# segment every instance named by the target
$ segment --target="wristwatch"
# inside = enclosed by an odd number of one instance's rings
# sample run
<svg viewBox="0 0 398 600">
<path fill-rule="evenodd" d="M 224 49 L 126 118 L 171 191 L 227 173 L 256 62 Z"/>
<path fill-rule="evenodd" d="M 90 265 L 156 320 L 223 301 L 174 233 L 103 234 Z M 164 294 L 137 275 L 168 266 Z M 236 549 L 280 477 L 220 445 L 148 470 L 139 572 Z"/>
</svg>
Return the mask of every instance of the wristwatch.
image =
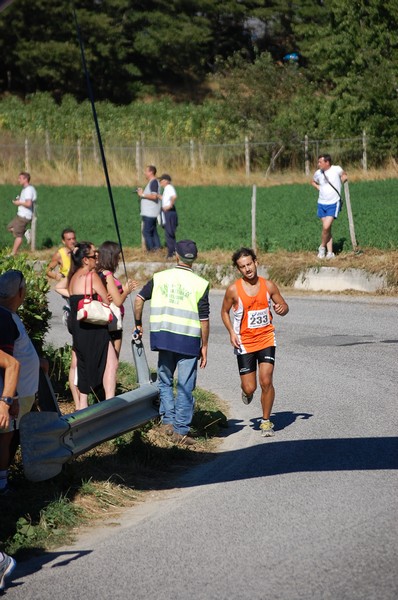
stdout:
<svg viewBox="0 0 398 600">
<path fill-rule="evenodd" d="M 0 396 L 0 401 L 6 402 L 5 403 L 9 406 L 11 406 L 13 404 L 14 400 L 18 398 L 17 396 L 13 397 L 5 396 Z"/>
</svg>

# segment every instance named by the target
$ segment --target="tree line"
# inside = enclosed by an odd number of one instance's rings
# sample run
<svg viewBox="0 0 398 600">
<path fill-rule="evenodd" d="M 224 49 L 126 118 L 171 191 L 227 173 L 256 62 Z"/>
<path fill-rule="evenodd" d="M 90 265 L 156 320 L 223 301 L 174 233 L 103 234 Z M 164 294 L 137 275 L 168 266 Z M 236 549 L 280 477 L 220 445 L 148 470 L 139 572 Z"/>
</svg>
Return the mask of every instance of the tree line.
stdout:
<svg viewBox="0 0 398 600">
<path fill-rule="evenodd" d="M 205 99 L 223 106 L 223 117 L 252 136 L 277 138 L 285 143 L 308 132 L 317 137 L 346 137 L 359 134 L 365 129 L 382 159 L 394 152 L 398 142 L 398 123 L 396 117 L 398 94 L 398 3 L 394 0 L 302 0 L 298 3 L 287 0 L 82 0 L 74 2 L 86 51 L 88 65 L 97 99 L 125 105 L 137 100 L 158 97 L 170 97 L 175 101 L 202 104 Z M 87 97 L 71 3 L 67 0 L 16 0 L 0 16 L 0 44 L 3 60 L 0 69 L 0 91 L 26 97 L 39 91 L 49 92 L 58 103 L 68 93 L 80 101 Z"/>
</svg>

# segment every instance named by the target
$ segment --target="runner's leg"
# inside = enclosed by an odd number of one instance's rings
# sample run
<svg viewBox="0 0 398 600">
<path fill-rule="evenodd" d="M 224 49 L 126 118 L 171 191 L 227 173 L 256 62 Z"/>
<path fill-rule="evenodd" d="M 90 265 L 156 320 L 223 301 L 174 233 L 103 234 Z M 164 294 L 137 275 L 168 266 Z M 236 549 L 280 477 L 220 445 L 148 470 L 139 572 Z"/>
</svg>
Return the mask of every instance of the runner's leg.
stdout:
<svg viewBox="0 0 398 600">
<path fill-rule="evenodd" d="M 259 364 L 259 381 L 261 388 L 261 402 L 263 413 L 263 419 L 268 420 L 272 411 L 273 404 L 274 402 L 275 392 L 273 384 L 273 375 L 274 365 L 268 362 L 264 362 Z"/>
</svg>

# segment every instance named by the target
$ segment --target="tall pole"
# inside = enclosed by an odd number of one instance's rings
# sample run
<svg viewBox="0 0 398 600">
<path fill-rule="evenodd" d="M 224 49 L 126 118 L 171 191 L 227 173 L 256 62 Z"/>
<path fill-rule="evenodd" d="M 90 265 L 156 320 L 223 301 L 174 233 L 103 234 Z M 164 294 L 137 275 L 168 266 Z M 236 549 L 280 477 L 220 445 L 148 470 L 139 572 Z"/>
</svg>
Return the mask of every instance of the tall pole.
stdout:
<svg viewBox="0 0 398 600">
<path fill-rule="evenodd" d="M 257 252 L 256 233 L 256 184 L 253 184 L 252 193 L 251 205 L 252 227 L 252 247 L 255 253 Z"/>
<path fill-rule="evenodd" d="M 350 196 L 348 181 L 345 181 L 344 185 L 345 199 L 347 207 L 347 211 L 351 241 L 352 245 L 354 251 L 357 251 L 358 248 L 355 234 L 355 230 L 353 217 Z"/>
</svg>

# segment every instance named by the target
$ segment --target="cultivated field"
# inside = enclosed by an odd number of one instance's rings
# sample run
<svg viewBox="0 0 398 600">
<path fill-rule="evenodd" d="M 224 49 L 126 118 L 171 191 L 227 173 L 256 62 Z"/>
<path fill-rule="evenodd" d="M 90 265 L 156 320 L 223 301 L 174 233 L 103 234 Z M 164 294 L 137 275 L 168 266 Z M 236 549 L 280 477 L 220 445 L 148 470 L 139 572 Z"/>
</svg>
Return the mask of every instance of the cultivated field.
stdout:
<svg viewBox="0 0 398 600">
<path fill-rule="evenodd" d="M 251 187 L 197 186 L 198 187 L 177 187 L 179 220 L 178 239 L 191 238 L 196 240 L 200 250 L 205 251 L 217 249 L 229 251 L 241 245 L 251 244 Z M 257 189 L 257 240 L 259 250 L 273 252 L 283 249 L 290 252 L 313 251 L 319 246 L 320 225 L 316 215 L 316 191 L 308 185 L 293 184 Z M 54 187 L 38 185 L 38 218 L 37 249 L 58 245 L 62 228 L 70 226 L 76 229 L 78 240 L 87 239 L 99 244 L 107 239 L 116 240 L 116 235 L 107 190 L 103 187 L 84 187 L 68 186 Z M 350 189 L 358 243 L 362 247 L 372 247 L 385 250 L 398 248 L 397 190 L 398 179 L 350 183 Z M 122 239 L 124 247 L 139 247 L 141 243 L 138 198 L 128 187 L 115 187 L 113 191 Z M 20 190 L 18 186 L 4 185 L 0 187 L 1 216 L 0 223 L 0 248 L 11 244 L 13 238 L 6 230 L 6 225 L 17 212 L 11 201 Z M 334 226 L 334 238 L 338 251 L 351 251 L 346 207 Z"/>
</svg>

